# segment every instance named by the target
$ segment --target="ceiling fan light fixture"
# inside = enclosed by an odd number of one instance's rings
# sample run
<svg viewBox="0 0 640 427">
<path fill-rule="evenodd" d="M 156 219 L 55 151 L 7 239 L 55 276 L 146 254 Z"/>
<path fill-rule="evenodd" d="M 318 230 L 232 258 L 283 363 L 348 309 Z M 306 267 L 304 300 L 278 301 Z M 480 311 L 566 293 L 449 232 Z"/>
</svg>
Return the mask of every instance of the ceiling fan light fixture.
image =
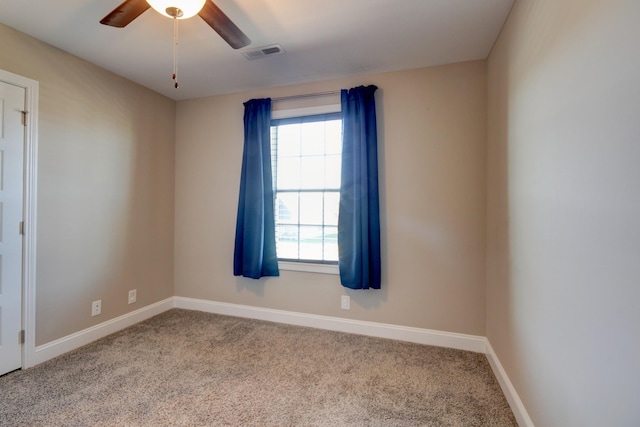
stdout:
<svg viewBox="0 0 640 427">
<path fill-rule="evenodd" d="M 200 12 L 207 0 L 147 0 L 147 3 L 154 9 L 163 15 L 170 18 L 185 19 L 192 17 Z"/>
</svg>

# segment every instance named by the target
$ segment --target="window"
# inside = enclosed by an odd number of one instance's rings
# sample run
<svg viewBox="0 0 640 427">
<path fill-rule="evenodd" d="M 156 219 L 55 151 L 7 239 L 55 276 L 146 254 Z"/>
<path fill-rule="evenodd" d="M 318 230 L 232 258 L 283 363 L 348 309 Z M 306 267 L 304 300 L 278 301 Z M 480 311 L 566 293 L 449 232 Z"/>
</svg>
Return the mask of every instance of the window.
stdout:
<svg viewBox="0 0 640 427">
<path fill-rule="evenodd" d="M 333 264 L 337 266 L 338 258 L 337 232 L 340 189 L 342 139 L 342 125 L 340 113 L 329 113 L 277 119 L 272 119 L 271 132 L 272 167 L 275 203 L 274 202 L 277 254 L 282 266 L 283 262 L 298 262 L 320 264 Z"/>
</svg>

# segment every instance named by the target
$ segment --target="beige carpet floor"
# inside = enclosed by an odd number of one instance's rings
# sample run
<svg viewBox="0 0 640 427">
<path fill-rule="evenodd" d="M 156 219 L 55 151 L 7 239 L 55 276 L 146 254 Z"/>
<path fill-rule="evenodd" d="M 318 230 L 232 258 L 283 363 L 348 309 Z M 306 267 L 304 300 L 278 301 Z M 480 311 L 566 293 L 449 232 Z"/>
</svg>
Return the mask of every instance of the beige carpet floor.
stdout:
<svg viewBox="0 0 640 427">
<path fill-rule="evenodd" d="M 476 353 L 198 312 L 174 309 L 33 368 L 0 377 L 0 425 L 5 426 L 516 426 L 516 422 L 484 355 Z"/>
</svg>

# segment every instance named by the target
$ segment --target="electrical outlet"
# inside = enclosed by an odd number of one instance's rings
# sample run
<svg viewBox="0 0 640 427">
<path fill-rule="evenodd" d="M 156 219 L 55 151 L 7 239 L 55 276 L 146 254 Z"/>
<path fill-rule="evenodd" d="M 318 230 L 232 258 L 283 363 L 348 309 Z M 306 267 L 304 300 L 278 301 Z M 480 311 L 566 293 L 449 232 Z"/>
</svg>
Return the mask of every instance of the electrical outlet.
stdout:
<svg viewBox="0 0 640 427">
<path fill-rule="evenodd" d="M 342 295 L 341 298 L 341 309 L 348 310 L 350 309 L 350 296 L 346 295 Z"/>
<path fill-rule="evenodd" d="M 91 314 L 92 316 L 96 316 L 101 314 L 101 300 L 97 300 L 92 302 L 92 310 Z"/>
<path fill-rule="evenodd" d="M 131 304 L 136 303 L 137 299 L 137 289 L 133 289 L 128 292 L 128 304 Z"/>
</svg>

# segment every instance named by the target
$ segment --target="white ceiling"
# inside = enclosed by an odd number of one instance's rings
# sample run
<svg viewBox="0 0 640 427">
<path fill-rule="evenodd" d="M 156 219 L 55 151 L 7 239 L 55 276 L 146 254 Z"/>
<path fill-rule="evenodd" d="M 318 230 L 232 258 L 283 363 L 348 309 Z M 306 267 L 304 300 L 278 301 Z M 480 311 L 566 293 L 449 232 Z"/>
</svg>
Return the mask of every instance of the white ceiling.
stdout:
<svg viewBox="0 0 640 427">
<path fill-rule="evenodd" d="M 119 29 L 98 24 L 100 20 L 124 0 L 0 0 L 0 22 L 48 43 L 176 100 L 185 99 L 364 74 L 431 66 L 487 58 L 514 0 L 214 0 L 217 4 L 253 42 L 246 48 L 234 51 L 198 16 L 179 22 L 178 64 L 180 87 L 176 90 L 171 82 L 173 21 L 149 9 L 125 28 Z M 271 44 L 280 44 L 286 53 L 252 60 L 245 59 L 241 51 Z"/>
</svg>

